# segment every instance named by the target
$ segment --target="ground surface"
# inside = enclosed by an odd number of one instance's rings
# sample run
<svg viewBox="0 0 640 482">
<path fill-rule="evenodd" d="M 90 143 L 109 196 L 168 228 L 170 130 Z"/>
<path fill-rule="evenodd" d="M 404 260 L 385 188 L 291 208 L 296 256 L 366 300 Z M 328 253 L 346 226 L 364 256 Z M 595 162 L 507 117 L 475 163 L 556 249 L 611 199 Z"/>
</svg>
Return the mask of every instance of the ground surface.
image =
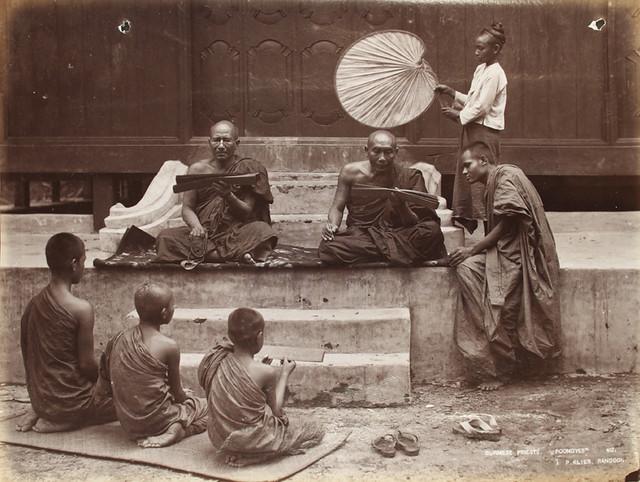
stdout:
<svg viewBox="0 0 640 482">
<path fill-rule="evenodd" d="M 623 481 L 626 474 L 637 468 L 640 437 L 640 379 L 637 375 L 597 378 L 575 375 L 523 382 L 492 393 L 485 393 L 463 387 L 430 385 L 417 388 L 412 404 L 404 407 L 373 409 L 289 409 L 290 416 L 311 416 L 325 423 L 329 430 L 351 430 L 352 434 L 346 445 L 291 479 L 295 481 L 354 480 L 427 480 L 431 481 L 484 480 L 544 481 L 549 480 L 590 481 Z M 205 479 L 160 468 L 102 460 L 0 444 L 0 480 L 38 480 L 96 481 L 117 478 L 122 481 L 168 480 L 172 481 L 201 480 Z M 499 442 L 468 440 L 451 432 L 452 425 L 463 416 L 475 412 L 493 413 L 504 432 Z M 377 436 L 398 428 L 405 429 L 420 436 L 421 452 L 416 458 L 399 453 L 392 459 L 384 459 L 371 449 L 370 442 Z M 0 386 L 0 417 L 26 409 L 26 392 L 24 387 Z"/>
</svg>

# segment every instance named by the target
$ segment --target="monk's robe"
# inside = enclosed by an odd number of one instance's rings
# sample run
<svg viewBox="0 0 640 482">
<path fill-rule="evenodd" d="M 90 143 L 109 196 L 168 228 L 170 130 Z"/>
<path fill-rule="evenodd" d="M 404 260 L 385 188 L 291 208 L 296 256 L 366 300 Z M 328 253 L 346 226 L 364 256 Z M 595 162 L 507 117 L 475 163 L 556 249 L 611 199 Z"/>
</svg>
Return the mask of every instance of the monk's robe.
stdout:
<svg viewBox="0 0 640 482">
<path fill-rule="evenodd" d="M 207 409 L 206 400 L 190 396 L 183 403 L 177 403 L 170 391 L 167 365 L 153 356 L 144 343 L 139 326 L 135 326 L 119 333 L 109 342 L 105 351 L 105 357 L 108 368 L 107 377 L 110 380 L 114 404 L 119 422 L 130 438 L 135 440 L 162 434 L 174 423 L 180 423 L 188 435 L 205 432 L 207 420 Z"/>
<path fill-rule="evenodd" d="M 109 422 L 115 420 L 115 413 L 108 386 L 99 379 L 97 383 L 86 378 L 80 370 L 78 355 L 78 323 L 74 316 L 56 301 L 48 287 L 46 287 L 28 303 L 21 320 L 21 347 L 26 376 L 27 387 L 33 410 L 40 417 L 53 422 L 67 423 L 76 421 L 80 424 L 90 425 Z"/>
<path fill-rule="evenodd" d="M 208 433 L 212 445 L 225 454 L 234 456 L 247 463 L 256 463 L 279 456 L 299 453 L 303 450 L 318 444 L 322 440 L 324 432 L 319 425 L 309 420 L 289 420 L 285 417 L 276 417 L 267 403 L 267 395 L 253 380 L 245 368 L 233 355 L 233 345 L 228 339 L 224 339 L 205 355 L 198 369 L 199 381 L 207 396 L 209 410 Z"/>
<path fill-rule="evenodd" d="M 253 186 L 241 186 L 233 192 L 239 199 L 245 200 L 251 193 L 256 199 L 253 211 L 248 218 L 240 219 L 232 213 L 226 200 L 220 195 L 214 186 L 196 190 L 196 205 L 195 212 L 207 233 L 205 260 L 238 260 L 264 242 L 270 242 L 274 248 L 278 239 L 271 226 L 269 206 L 273 201 L 266 169 L 258 162 L 250 158 L 242 158 L 234 157 L 224 174 L 229 175 L 238 175 L 252 173 L 258 173 L 257 183 Z M 202 242 L 193 241 L 189 235 L 191 230 L 188 226 L 164 229 L 157 237 L 157 261 L 166 261 L 173 262 L 193 258 L 193 249 L 202 250 Z M 212 256 L 213 251 L 217 251 L 217 256 Z"/>
<path fill-rule="evenodd" d="M 487 181 L 486 209 L 489 230 L 493 229 L 502 217 L 509 220 L 509 230 L 501 237 L 496 246 L 484 253 L 470 257 L 456 268 L 459 290 L 455 321 L 455 340 L 472 373 L 479 377 L 502 377 L 513 371 L 516 361 L 548 359 L 560 355 L 559 332 L 560 312 L 558 294 L 559 264 L 554 241 L 539 194 L 520 168 L 510 165 L 499 165 Z"/>
<path fill-rule="evenodd" d="M 332 241 L 321 241 L 319 248 L 319 258 L 327 264 L 347 264 L 382 261 L 400 265 L 410 265 L 445 257 L 446 251 L 439 218 L 433 209 L 412 203 L 408 203 L 413 212 L 418 216 L 418 222 L 413 225 L 403 225 L 401 218 L 393 207 L 391 201 L 369 193 L 352 190 L 347 201 L 348 216 L 346 221 L 347 229 L 343 232 L 337 233 Z M 416 169 L 394 166 L 392 173 L 387 179 L 373 185 L 390 188 L 395 187 L 423 192 L 427 193 L 421 172 Z"/>
</svg>

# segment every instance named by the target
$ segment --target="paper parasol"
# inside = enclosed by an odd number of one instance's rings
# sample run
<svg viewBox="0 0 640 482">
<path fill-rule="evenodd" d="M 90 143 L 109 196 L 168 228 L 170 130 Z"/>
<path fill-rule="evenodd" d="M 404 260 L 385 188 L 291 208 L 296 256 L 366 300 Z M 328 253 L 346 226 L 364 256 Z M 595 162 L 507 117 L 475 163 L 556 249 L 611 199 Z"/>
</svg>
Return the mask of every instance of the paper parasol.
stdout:
<svg viewBox="0 0 640 482">
<path fill-rule="evenodd" d="M 370 34 L 356 41 L 342 55 L 337 66 L 335 76 L 335 86 L 338 98 L 345 111 L 358 122 L 374 128 L 390 128 L 405 124 L 422 114 L 430 105 L 434 98 L 434 89 L 438 82 L 435 73 L 423 57 L 425 50 L 424 44 L 420 38 L 411 33 L 398 30 L 386 30 Z"/>
</svg>

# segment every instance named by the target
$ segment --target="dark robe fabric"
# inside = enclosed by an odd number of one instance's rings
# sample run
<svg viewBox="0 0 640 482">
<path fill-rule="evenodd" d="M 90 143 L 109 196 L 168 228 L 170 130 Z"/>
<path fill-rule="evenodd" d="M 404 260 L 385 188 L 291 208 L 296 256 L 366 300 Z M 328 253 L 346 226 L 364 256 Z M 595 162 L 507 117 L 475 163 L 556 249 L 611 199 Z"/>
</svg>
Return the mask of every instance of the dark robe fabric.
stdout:
<svg viewBox="0 0 640 482">
<path fill-rule="evenodd" d="M 463 164 L 461 159 L 462 151 L 465 147 L 476 141 L 482 141 L 490 148 L 496 163 L 499 163 L 500 155 L 500 131 L 472 122 L 463 126 L 457 160 L 452 203 L 453 218 L 455 222 L 465 227 L 469 232 L 473 232 L 477 227 L 477 220 L 486 220 L 486 215 L 484 203 L 484 195 L 485 187 L 480 183 L 470 184 L 463 174 Z"/>
<path fill-rule="evenodd" d="M 177 403 L 170 391 L 167 365 L 153 356 L 144 343 L 139 326 L 134 326 L 118 334 L 108 343 L 105 354 L 108 371 L 105 377 L 110 381 L 115 408 L 119 422 L 132 440 L 163 434 L 173 423 L 180 423 L 188 435 L 204 432 L 207 422 L 207 406 L 205 398 L 188 397 L 183 403 Z"/>
<path fill-rule="evenodd" d="M 549 359 L 559 355 L 560 308 L 558 294 L 559 264 L 554 240 L 538 193 L 520 168 L 510 165 L 499 165 L 488 179 L 486 202 L 489 230 L 493 229 L 502 217 L 510 220 L 510 230 L 502 236 L 495 247 L 482 254 L 470 257 L 458 266 L 456 271 L 459 284 L 459 291 L 455 322 L 455 341 L 474 375 L 481 378 L 506 376 L 513 371 L 517 363 L 530 356 L 535 360 Z"/>
<path fill-rule="evenodd" d="M 78 349 L 78 323 L 72 314 L 55 300 L 47 286 L 28 303 L 21 320 L 21 348 L 26 375 L 27 387 L 33 410 L 40 417 L 53 422 L 70 422 L 77 421 L 79 425 L 87 425 L 105 423 L 115 420 L 115 413 L 108 385 L 104 385 L 99 378 L 97 384 L 83 376 L 79 366 Z"/>
<path fill-rule="evenodd" d="M 256 201 L 252 215 L 246 219 L 238 219 L 231 211 L 227 202 L 214 187 L 196 190 L 197 199 L 195 212 L 207 233 L 205 260 L 210 261 L 238 260 L 264 242 L 271 242 L 274 248 L 278 239 L 271 226 L 269 206 L 273 201 L 266 169 L 255 159 L 234 157 L 225 172 L 228 176 L 252 173 L 259 173 L 256 186 L 242 186 L 233 193 L 244 201 L 249 195 L 255 196 Z M 166 262 L 177 262 L 192 258 L 194 251 L 202 251 L 202 241 L 192 240 L 189 234 L 192 229 L 187 226 L 165 229 L 157 237 L 157 261 Z M 218 256 L 212 255 L 215 250 Z"/>
<path fill-rule="evenodd" d="M 410 208 L 417 214 L 419 221 L 413 225 L 403 225 L 400 217 L 393 208 L 390 200 L 384 199 L 372 194 L 352 191 L 347 202 L 348 215 L 346 223 L 348 228 L 343 232 L 337 233 L 332 241 L 321 241 L 319 248 L 319 258 L 327 264 L 349 264 L 382 261 L 406 266 L 447 256 L 439 218 L 434 209 L 409 203 Z M 423 192 L 427 192 L 421 172 L 415 169 L 395 166 L 388 181 L 373 185 L 390 188 L 395 187 Z"/>
<path fill-rule="evenodd" d="M 209 410 L 208 435 L 213 446 L 223 453 L 236 456 L 248 463 L 257 463 L 279 456 L 299 453 L 304 450 L 320 443 L 324 435 L 323 428 L 311 420 L 299 420 L 276 417 L 267 402 L 267 397 L 263 390 L 253 381 L 246 369 L 233 355 L 233 345 L 228 339 L 224 339 L 206 354 L 201 363 L 198 370 L 199 381 L 207 396 Z"/>
</svg>

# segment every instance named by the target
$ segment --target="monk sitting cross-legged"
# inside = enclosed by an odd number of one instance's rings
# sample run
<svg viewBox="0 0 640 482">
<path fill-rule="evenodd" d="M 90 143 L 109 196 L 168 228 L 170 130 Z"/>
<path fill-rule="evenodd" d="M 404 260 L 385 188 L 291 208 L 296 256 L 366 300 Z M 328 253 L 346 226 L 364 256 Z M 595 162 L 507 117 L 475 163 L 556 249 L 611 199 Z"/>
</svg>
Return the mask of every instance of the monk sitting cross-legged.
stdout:
<svg viewBox="0 0 640 482">
<path fill-rule="evenodd" d="M 302 420 L 289 422 L 282 409 L 289 375 L 295 368 L 295 362 L 285 359 L 279 368 L 255 361 L 252 357 L 262 349 L 265 325 L 263 317 L 257 311 L 247 308 L 239 308 L 230 314 L 228 320 L 228 335 L 231 341 L 224 339 L 207 353 L 199 366 L 198 373 L 199 380 L 207 395 L 209 410 L 208 435 L 214 447 L 224 454 L 229 465 L 240 466 L 262 462 L 278 456 L 301 453 L 304 449 L 319 444 L 324 434 L 321 427 L 312 421 Z"/>
<path fill-rule="evenodd" d="M 328 215 L 328 222 L 323 231 L 319 251 L 319 258 L 326 264 L 347 264 L 384 261 L 399 265 L 411 265 L 432 260 L 441 260 L 447 256 L 439 218 L 433 208 L 406 202 L 394 192 L 388 198 L 366 195 L 353 189 L 357 183 L 376 187 L 406 189 L 427 193 L 421 171 L 396 165 L 395 160 L 398 149 L 395 136 L 387 131 L 381 130 L 370 134 L 366 148 L 368 160 L 349 163 L 342 168 L 334 200 Z M 349 210 L 346 231 L 338 233 L 345 207 Z"/>
<path fill-rule="evenodd" d="M 196 162 L 189 167 L 188 175 L 230 175 L 257 174 L 256 185 L 235 187 L 213 182 L 210 187 L 186 191 L 183 198 L 182 216 L 186 226 L 166 229 L 159 233 L 157 240 L 157 261 L 174 262 L 197 259 L 201 261 L 240 261 L 249 263 L 264 262 L 275 246 L 278 239 L 270 225 L 269 204 L 273 202 L 266 169 L 256 160 L 249 158 L 241 158 L 235 154 L 239 142 L 237 126 L 228 121 L 220 121 L 211 128 L 209 144 L 213 158 Z"/>
<path fill-rule="evenodd" d="M 179 348 L 175 341 L 159 332 L 160 326 L 171 321 L 174 311 L 173 294 L 169 288 L 161 284 L 146 283 L 135 292 L 135 305 L 141 324 L 122 331 L 109 342 L 105 351 L 106 376 L 110 379 L 117 416 L 120 423 L 131 439 L 137 440 L 140 447 L 149 448 L 167 446 L 178 442 L 186 437 L 203 432 L 206 428 L 207 405 L 204 399 L 188 396 L 183 389 L 179 373 L 180 355 Z"/>
<path fill-rule="evenodd" d="M 84 272 L 85 246 L 81 239 L 71 233 L 58 233 L 50 238 L 46 246 L 46 258 L 51 274 L 50 283 L 28 303 L 21 320 L 21 347 L 26 375 L 27 388 L 31 402 L 31 410 L 18 422 L 17 431 L 57 432 L 71 430 L 85 425 L 100 424 L 115 420 L 115 413 L 107 384 L 102 383 L 98 376 L 99 368 L 95 358 L 93 334 L 94 318 L 92 305 L 87 301 L 72 295 L 71 286 L 80 282 Z"/>
</svg>

